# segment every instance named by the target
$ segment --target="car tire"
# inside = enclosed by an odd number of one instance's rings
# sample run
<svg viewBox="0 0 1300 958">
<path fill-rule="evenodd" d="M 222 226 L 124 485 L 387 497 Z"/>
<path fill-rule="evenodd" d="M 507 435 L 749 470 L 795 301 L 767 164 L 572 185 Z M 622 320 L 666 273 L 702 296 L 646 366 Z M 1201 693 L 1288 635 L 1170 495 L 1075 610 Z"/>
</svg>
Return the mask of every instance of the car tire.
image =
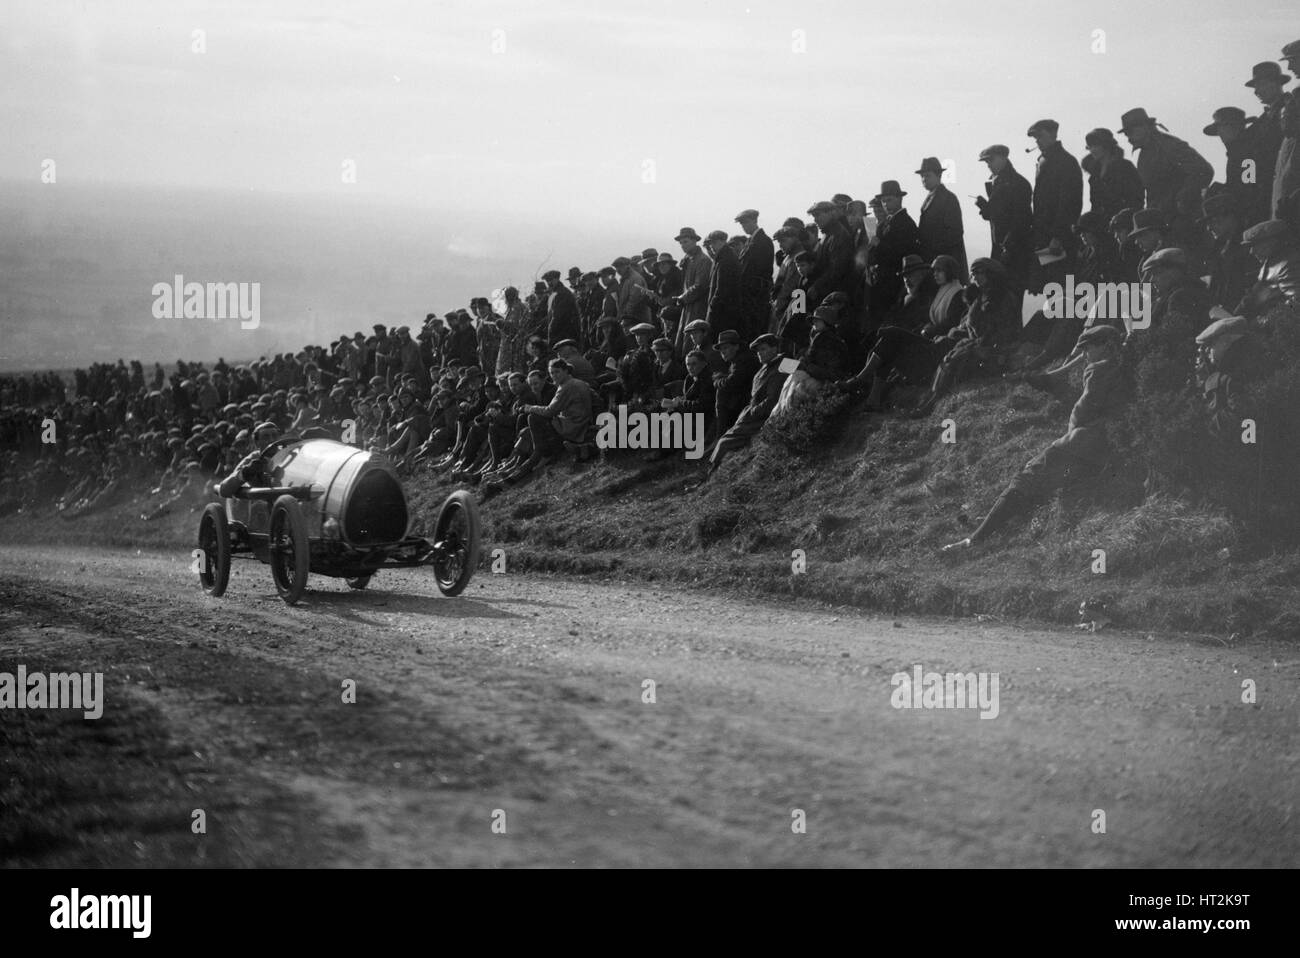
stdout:
<svg viewBox="0 0 1300 958">
<path fill-rule="evenodd" d="M 228 525 L 224 505 L 219 503 L 209 503 L 202 513 L 198 534 L 198 547 L 204 554 L 202 560 L 203 566 L 198 575 L 200 585 L 206 593 L 213 597 L 221 597 L 228 586 L 231 558 L 230 531 Z"/>
<path fill-rule="evenodd" d="M 437 586 L 445 596 L 458 596 L 466 588 L 478 565 L 481 539 L 481 523 L 475 499 L 467 490 L 457 490 L 445 500 L 439 512 L 434 531 L 433 539 L 438 555 L 433 562 Z"/>
<path fill-rule="evenodd" d="M 306 522 L 298 502 L 293 496 L 283 495 L 275 500 L 271 510 L 268 537 L 271 570 L 278 594 L 289 605 L 296 604 L 305 590 L 309 573 L 310 550 Z"/>
</svg>

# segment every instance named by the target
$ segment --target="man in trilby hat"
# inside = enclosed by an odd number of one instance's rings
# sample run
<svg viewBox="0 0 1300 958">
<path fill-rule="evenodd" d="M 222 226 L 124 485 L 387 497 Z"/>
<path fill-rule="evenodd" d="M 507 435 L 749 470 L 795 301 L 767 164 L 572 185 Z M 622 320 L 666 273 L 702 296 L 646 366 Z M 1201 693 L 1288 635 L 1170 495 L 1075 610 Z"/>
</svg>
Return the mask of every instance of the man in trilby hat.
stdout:
<svg viewBox="0 0 1300 958">
<path fill-rule="evenodd" d="M 942 182 L 942 176 L 945 171 L 937 157 L 925 157 L 917 171 L 928 194 L 922 204 L 918 226 L 921 248 L 920 255 L 928 264 L 938 255 L 951 255 L 959 264 L 961 281 L 966 282 L 968 278 L 967 259 L 964 244 L 964 229 L 959 200 Z"/>
<path fill-rule="evenodd" d="M 1201 232 L 1196 227 L 1203 191 L 1213 179 L 1213 167 L 1186 142 L 1159 128 L 1155 118 L 1149 116 L 1144 108 L 1133 108 L 1121 116 L 1121 129 L 1135 149 L 1139 151 L 1137 166 L 1147 192 L 1146 207 L 1163 210 L 1169 218 L 1172 241 L 1183 248 L 1194 249 L 1203 245 Z"/>
</svg>

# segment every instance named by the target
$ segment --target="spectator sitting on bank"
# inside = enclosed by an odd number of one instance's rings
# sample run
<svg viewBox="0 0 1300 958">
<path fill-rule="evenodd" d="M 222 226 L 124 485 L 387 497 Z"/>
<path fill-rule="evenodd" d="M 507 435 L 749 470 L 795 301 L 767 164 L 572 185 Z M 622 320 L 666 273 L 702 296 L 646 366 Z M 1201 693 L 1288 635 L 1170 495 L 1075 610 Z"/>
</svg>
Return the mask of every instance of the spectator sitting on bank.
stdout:
<svg viewBox="0 0 1300 958">
<path fill-rule="evenodd" d="M 549 365 L 550 376 L 556 385 L 556 394 L 547 405 L 523 405 L 519 411 L 528 416 L 528 429 L 532 442 L 532 452 L 526 461 L 503 476 L 494 486 L 515 484 L 545 462 L 559 455 L 565 441 L 579 442 L 583 440 L 593 423 L 593 392 L 589 386 L 573 377 L 567 363 L 556 358 Z"/>
<path fill-rule="evenodd" d="M 670 339 L 663 337 L 654 340 L 651 344 L 655 359 L 655 370 L 656 388 L 660 396 L 676 395 L 680 394 L 682 383 L 686 376 L 685 366 L 675 358 L 673 345 Z"/>
<path fill-rule="evenodd" d="M 701 485 L 717 470 L 725 456 L 749 444 L 769 418 L 779 398 L 787 376 L 779 367 L 783 357 L 780 351 L 780 340 L 773 334 L 764 334 L 755 339 L 750 345 L 756 353 L 760 365 L 752 380 L 749 403 L 742 409 L 734 424 L 716 441 L 708 458 L 707 470 Z"/>
<path fill-rule="evenodd" d="M 844 340 L 836 333 L 837 311 L 833 306 L 821 305 L 814 311 L 812 324 L 813 332 L 809 345 L 797 358 L 799 367 L 786 378 L 778 400 L 772 411 L 771 416 L 781 416 L 797 403 L 816 399 L 821 395 L 825 384 L 836 379 L 843 374 L 843 363 L 847 350 Z"/>
<path fill-rule="evenodd" d="M 956 327 L 937 342 L 944 354 L 935 375 L 929 394 L 912 414 L 917 418 L 928 415 L 940 399 L 959 382 L 978 375 L 996 375 L 1004 370 L 1010 355 L 1018 344 L 1021 322 L 1019 305 L 1007 287 L 1005 268 L 996 260 L 979 257 L 971 267 L 972 284 L 963 293 L 969 305 L 967 313 Z"/>
<path fill-rule="evenodd" d="M 579 351 L 578 343 L 572 339 L 565 339 L 555 344 L 555 351 L 558 357 L 568 363 L 574 376 L 590 385 L 594 385 L 597 377 L 596 372 L 592 365 Z"/>
<path fill-rule="evenodd" d="M 900 327 L 915 332 L 920 330 L 928 324 L 930 319 L 930 308 L 938 291 L 938 286 L 934 278 L 932 268 L 920 255 L 910 254 L 904 257 L 901 270 L 904 284 L 899 293 L 899 298 L 886 318 L 885 325 Z M 956 263 L 955 258 L 949 255 L 948 259 Z"/>
<path fill-rule="evenodd" d="M 920 329 L 920 334 L 928 338 L 945 335 L 959 324 L 967 309 L 967 305 L 962 295 L 963 287 L 959 274 L 959 265 L 954 257 L 944 254 L 935 257 L 931 265 L 935 286 L 935 294 L 931 301 L 927 320 Z"/>
<path fill-rule="evenodd" d="M 1081 334 L 1074 356 L 1051 375 L 1063 375 L 1074 365 L 1086 361 L 1083 392 L 1073 407 L 1066 432 L 1026 465 L 1002 493 L 982 522 L 970 536 L 945 546 L 942 551 L 968 548 L 981 541 L 1015 517 L 1031 510 L 1056 489 L 1094 477 L 1102 470 L 1110 456 L 1106 425 L 1123 408 L 1126 391 L 1120 355 L 1124 335 L 1113 326 L 1095 325 Z"/>
</svg>

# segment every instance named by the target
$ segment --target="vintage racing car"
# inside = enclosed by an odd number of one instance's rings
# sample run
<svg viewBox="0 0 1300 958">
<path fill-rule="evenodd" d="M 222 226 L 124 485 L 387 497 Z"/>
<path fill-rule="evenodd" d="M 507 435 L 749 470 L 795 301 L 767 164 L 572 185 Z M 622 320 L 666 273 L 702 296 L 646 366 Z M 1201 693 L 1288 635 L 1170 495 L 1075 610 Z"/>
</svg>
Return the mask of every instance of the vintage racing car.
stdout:
<svg viewBox="0 0 1300 958">
<path fill-rule="evenodd" d="M 254 557 L 270 566 L 276 589 L 286 603 L 293 604 L 303 595 L 309 573 L 344 578 L 352 589 L 364 589 L 377 569 L 432 565 L 437 586 L 444 595 L 455 596 L 466 588 L 479 561 L 480 525 L 476 503 L 468 491 L 453 492 L 441 506 L 431 539 L 407 534 L 410 522 L 404 490 L 390 463 L 380 455 L 329 439 L 284 437 L 261 450 L 267 485 L 242 485 L 233 496 L 207 505 L 200 520 L 198 535 L 200 585 L 210 596 L 221 596 L 227 587 L 232 557 Z"/>
</svg>

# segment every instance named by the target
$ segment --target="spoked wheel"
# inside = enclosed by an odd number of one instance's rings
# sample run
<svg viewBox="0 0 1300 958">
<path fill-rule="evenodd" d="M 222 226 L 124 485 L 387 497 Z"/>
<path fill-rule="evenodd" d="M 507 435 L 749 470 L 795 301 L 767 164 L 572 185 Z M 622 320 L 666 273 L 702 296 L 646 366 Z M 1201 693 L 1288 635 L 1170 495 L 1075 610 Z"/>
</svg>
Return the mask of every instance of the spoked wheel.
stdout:
<svg viewBox="0 0 1300 958">
<path fill-rule="evenodd" d="M 198 547 L 203 553 L 202 566 L 198 576 L 200 584 L 204 591 L 214 597 L 222 596 L 227 587 L 231 561 L 229 531 L 225 510 L 222 504 L 210 503 L 205 508 L 200 521 L 198 536 Z"/>
<path fill-rule="evenodd" d="M 433 566 L 438 587 L 444 595 L 453 596 L 460 594 L 468 584 L 478 564 L 480 541 L 480 521 L 476 503 L 471 494 L 459 489 L 446 499 L 439 513 L 433 534 L 434 550 Z"/>
<path fill-rule="evenodd" d="M 362 590 L 366 589 L 370 581 L 372 574 L 367 574 L 362 576 L 347 578 L 345 580 L 350 589 L 357 590 Z"/>
<path fill-rule="evenodd" d="M 274 501 L 270 517 L 269 538 L 270 565 L 277 592 L 286 603 L 291 605 L 297 602 L 305 591 L 309 570 L 309 545 L 306 524 L 297 500 L 291 495 L 283 495 Z"/>
</svg>

